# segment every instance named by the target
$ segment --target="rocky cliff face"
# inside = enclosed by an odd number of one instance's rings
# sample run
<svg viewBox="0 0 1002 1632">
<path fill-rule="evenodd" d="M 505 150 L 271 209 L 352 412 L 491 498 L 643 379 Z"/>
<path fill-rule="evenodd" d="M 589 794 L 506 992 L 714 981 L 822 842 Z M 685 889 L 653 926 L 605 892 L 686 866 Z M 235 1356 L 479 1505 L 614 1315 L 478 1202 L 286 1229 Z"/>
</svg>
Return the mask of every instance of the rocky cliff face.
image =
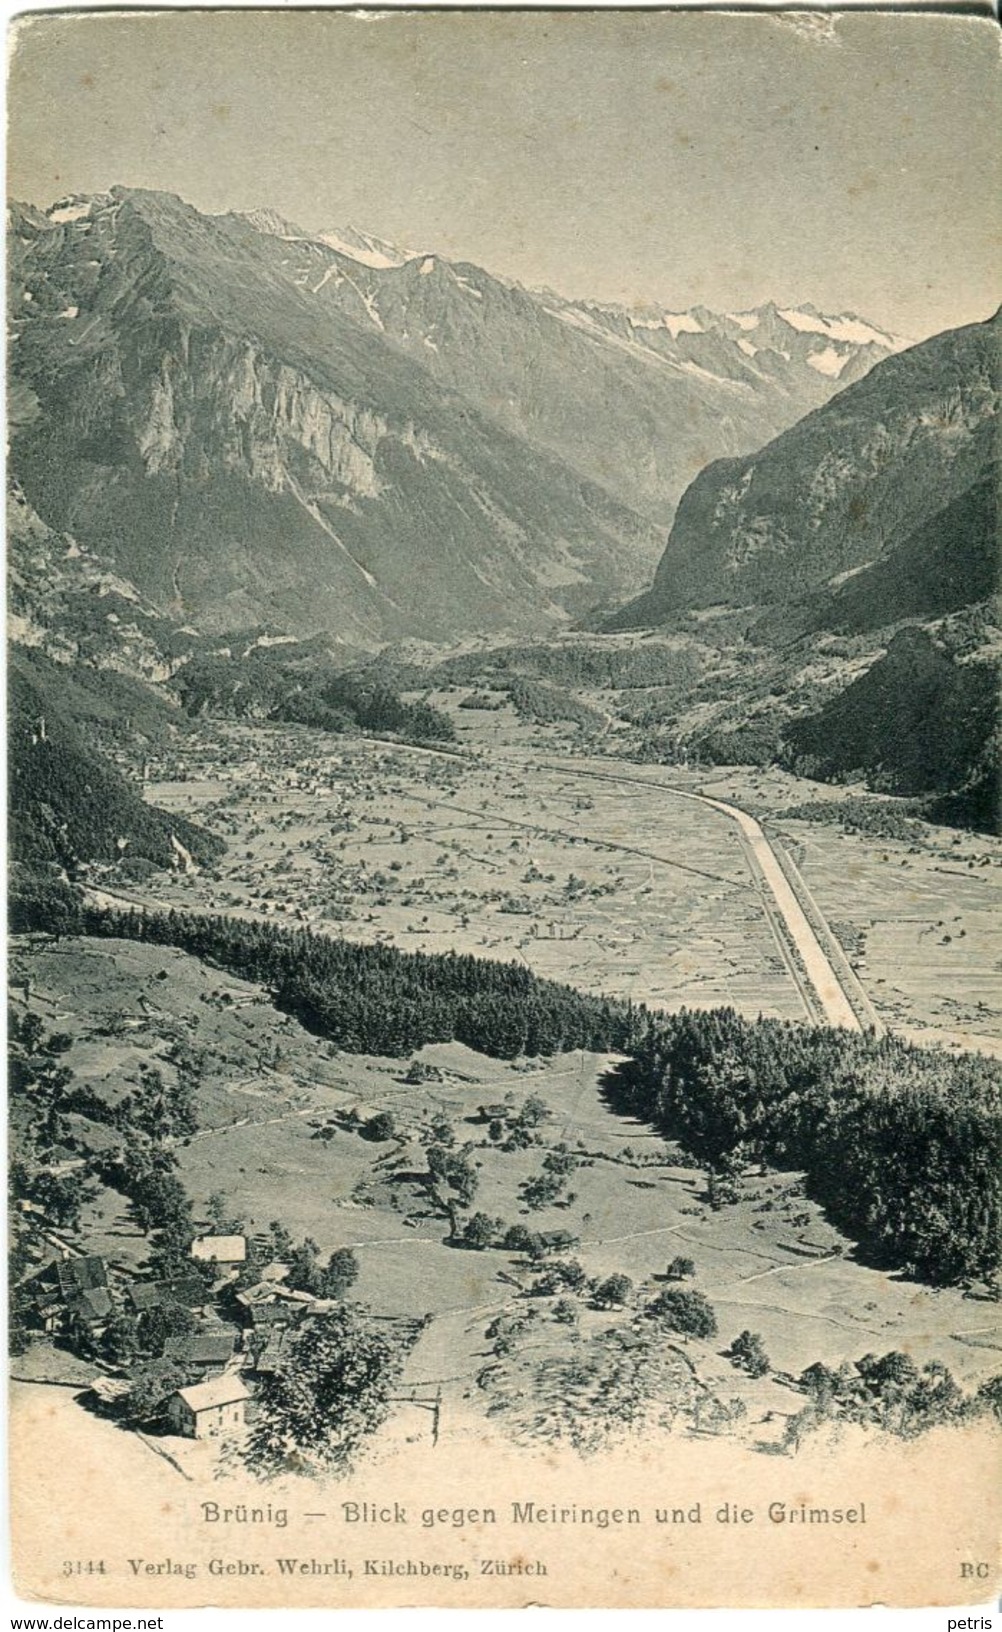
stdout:
<svg viewBox="0 0 1002 1632">
<path fill-rule="evenodd" d="M 682 313 L 562 299 L 551 291 L 531 291 L 471 264 L 451 262 L 433 254 L 408 254 L 348 229 L 315 237 L 278 218 L 255 215 L 245 220 L 279 238 L 288 274 L 302 287 L 383 333 L 440 383 L 461 393 L 492 421 L 547 451 L 652 520 L 667 525 L 681 492 L 710 459 L 751 451 L 823 401 L 903 343 L 854 316 L 826 317 L 810 307 L 782 310 L 771 304 L 753 311 L 721 315 L 702 308 Z"/>
<path fill-rule="evenodd" d="M 409 634 L 435 639 L 477 630 L 538 633 L 638 590 L 659 556 L 677 497 L 707 460 L 752 449 L 886 354 L 897 342 L 857 319 L 773 308 L 721 317 L 570 302 L 431 255 L 410 255 L 353 228 L 311 236 L 270 211 L 207 218 L 172 196 L 115 189 L 107 195 L 67 200 L 46 213 L 15 206 L 9 216 L 15 474 L 44 522 L 102 552 L 160 606 L 216 630 L 267 620 L 297 632 L 326 629 L 367 645 Z"/>
<path fill-rule="evenodd" d="M 14 646 L 37 650 L 56 663 L 67 666 L 79 661 L 96 670 L 105 670 L 155 683 L 169 680 L 196 637 L 177 628 L 142 597 L 131 582 L 114 571 L 107 560 L 80 546 L 72 536 L 56 533 L 43 522 L 15 483 L 7 494 L 8 638 Z"/>
<path fill-rule="evenodd" d="M 388 343 L 361 306 L 354 315 L 303 290 L 289 274 L 281 239 L 232 218 L 211 221 L 169 196 L 116 192 L 49 212 L 16 212 L 12 222 L 13 371 L 23 408 L 11 460 L 27 498 L 47 525 L 102 553 L 155 604 L 211 628 L 239 627 L 266 619 L 296 632 L 329 629 L 369 645 L 399 634 L 436 637 L 470 629 L 544 629 L 627 589 L 660 546 L 659 531 L 559 461 L 503 431 Z"/>
<path fill-rule="evenodd" d="M 624 622 L 654 622 L 676 609 L 722 603 L 736 605 L 788 603 L 820 591 L 837 591 L 841 581 L 891 556 L 938 512 L 987 479 L 997 453 L 999 397 L 999 351 L 1002 322 L 998 314 L 988 322 L 945 333 L 881 362 L 867 375 L 757 453 L 742 460 L 719 461 L 701 473 L 684 495 L 651 591 L 625 615 Z"/>
</svg>

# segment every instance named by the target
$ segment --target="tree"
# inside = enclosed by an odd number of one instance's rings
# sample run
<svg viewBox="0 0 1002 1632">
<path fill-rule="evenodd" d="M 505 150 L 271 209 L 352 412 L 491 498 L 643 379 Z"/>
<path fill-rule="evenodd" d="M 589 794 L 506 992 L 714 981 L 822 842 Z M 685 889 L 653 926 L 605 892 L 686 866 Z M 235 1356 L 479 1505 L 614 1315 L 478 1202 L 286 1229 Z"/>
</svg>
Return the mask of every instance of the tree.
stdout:
<svg viewBox="0 0 1002 1632">
<path fill-rule="evenodd" d="M 812 1403 L 807 1405 L 800 1411 L 787 1419 L 781 1443 L 785 1451 L 790 1454 L 796 1453 L 799 1449 L 802 1441 L 805 1436 L 819 1427 L 821 1419 L 817 1405 Z"/>
<path fill-rule="evenodd" d="M 901 1351 L 889 1351 L 878 1359 L 874 1354 L 866 1354 L 856 1364 L 857 1371 L 868 1387 L 877 1392 L 885 1390 L 889 1385 L 903 1387 L 914 1383 L 919 1375 L 918 1367 L 909 1355 Z"/>
<path fill-rule="evenodd" d="M 389 1397 L 403 1358 L 388 1338 L 367 1326 L 356 1312 L 345 1306 L 326 1317 L 309 1322 L 294 1341 L 285 1370 L 267 1381 L 260 1396 L 258 1416 L 247 1440 L 246 1459 L 257 1472 L 272 1477 L 288 1471 L 349 1470 L 366 1438 L 378 1428 L 389 1413 Z"/>
<path fill-rule="evenodd" d="M 236 1282 L 230 1281 L 227 1285 L 241 1291 L 259 1283 L 266 1260 L 262 1255 L 261 1247 L 253 1237 L 248 1235 L 245 1240 L 245 1258 L 237 1273 Z"/>
<path fill-rule="evenodd" d="M 1002 1374 L 998 1374 L 979 1385 L 976 1396 L 976 1404 L 979 1409 L 993 1412 L 1002 1422 Z"/>
<path fill-rule="evenodd" d="M 696 1290 L 665 1290 L 649 1304 L 646 1313 L 669 1329 L 687 1336 L 709 1339 L 716 1335 L 717 1325 L 714 1310 L 706 1297 Z"/>
<path fill-rule="evenodd" d="M 323 1277 L 319 1259 L 319 1246 L 313 1238 L 307 1236 L 301 1245 L 292 1247 L 288 1255 L 289 1268 L 286 1278 L 286 1284 L 290 1290 L 305 1292 L 317 1296 L 322 1295 Z"/>
<path fill-rule="evenodd" d="M 155 1279 L 171 1280 L 194 1273 L 203 1276 L 208 1285 L 215 1280 L 215 1266 L 208 1262 L 194 1262 L 191 1258 L 191 1246 L 195 1233 L 191 1223 L 184 1219 L 169 1222 L 152 1234 L 150 1249 L 147 1256 L 147 1266 Z"/>
<path fill-rule="evenodd" d="M 740 1191 L 735 1175 L 718 1166 L 707 1169 L 706 1199 L 713 1211 L 718 1211 L 726 1206 L 736 1204 L 740 1199 Z"/>
<path fill-rule="evenodd" d="M 133 1360 L 140 1346 L 138 1323 L 132 1315 L 124 1311 L 116 1310 L 107 1321 L 101 1340 L 101 1345 L 104 1356 L 114 1364 L 124 1364 Z"/>
<path fill-rule="evenodd" d="M 157 1416 L 170 1395 L 187 1383 L 187 1376 L 183 1368 L 153 1359 L 140 1365 L 132 1371 L 130 1392 L 123 1403 L 123 1413 L 130 1421 L 145 1422 Z"/>
<path fill-rule="evenodd" d="M 138 1324 L 138 1337 L 143 1349 L 155 1357 L 161 1357 L 169 1339 L 188 1335 L 197 1330 L 198 1322 L 190 1310 L 181 1304 L 169 1302 L 154 1306 L 141 1315 Z"/>
<path fill-rule="evenodd" d="M 564 1190 L 565 1180 L 556 1174 L 546 1173 L 524 1181 L 521 1192 L 526 1206 L 531 1210 L 537 1210 L 555 1202 Z"/>
<path fill-rule="evenodd" d="M 224 1194 L 219 1191 L 214 1191 L 209 1197 L 206 1204 L 206 1214 L 210 1222 L 219 1233 L 225 1233 L 230 1223 L 230 1215 L 228 1211 Z"/>
<path fill-rule="evenodd" d="M 531 1253 L 538 1236 L 526 1226 L 520 1223 L 514 1223 L 508 1227 L 504 1234 L 502 1244 L 505 1250 L 512 1252 L 522 1252 Z"/>
<path fill-rule="evenodd" d="M 427 1138 L 429 1143 L 436 1143 L 448 1148 L 452 1147 L 455 1142 L 455 1135 L 451 1124 L 444 1114 L 438 1113 L 432 1119 L 427 1131 Z"/>
<path fill-rule="evenodd" d="M 466 1222 L 462 1231 L 462 1240 L 465 1245 L 478 1250 L 492 1246 L 499 1232 L 503 1227 L 503 1222 L 481 1211 L 472 1215 Z"/>
<path fill-rule="evenodd" d="M 176 1227 L 192 1228 L 191 1239 L 195 1238 L 191 1221 L 191 1205 L 182 1184 L 172 1173 L 153 1169 L 136 1176 L 129 1191 L 134 1213 L 143 1231 Z"/>
<path fill-rule="evenodd" d="M 343 1298 L 357 1279 L 359 1271 L 358 1261 L 352 1248 L 341 1248 L 332 1252 L 322 1275 L 323 1296 L 330 1298 Z"/>
<path fill-rule="evenodd" d="M 146 1133 L 151 1139 L 160 1140 L 167 1136 L 179 1137 L 196 1132 L 197 1124 L 194 1093 L 194 1079 L 189 1071 L 178 1069 L 173 1083 L 167 1084 L 161 1070 L 144 1065 L 140 1066 L 141 1079 L 137 1090 L 130 1095 L 126 1103 L 131 1124 Z"/>
<path fill-rule="evenodd" d="M 479 1176 L 469 1154 L 464 1150 L 454 1150 L 439 1144 L 432 1144 L 427 1151 L 428 1169 L 432 1190 L 437 1200 L 448 1212 L 452 1238 L 459 1236 L 458 1206 L 469 1206 L 479 1186 Z"/>
<path fill-rule="evenodd" d="M 363 1124 L 362 1133 L 365 1138 L 373 1142 L 381 1142 L 386 1141 L 394 1137 L 396 1132 L 396 1124 L 393 1115 L 386 1110 L 375 1114 Z"/>
<path fill-rule="evenodd" d="M 765 1350 L 761 1335 L 745 1329 L 734 1340 L 726 1352 L 734 1365 L 747 1371 L 750 1376 L 757 1378 L 766 1375 L 771 1369 L 771 1363 Z"/>
<path fill-rule="evenodd" d="M 18 1170 L 28 1175 L 26 1184 L 18 1183 L 18 1193 L 24 1192 L 27 1197 L 43 1208 L 47 1220 L 60 1227 L 74 1229 L 78 1228 L 83 1206 L 93 1200 L 97 1193 L 96 1188 L 81 1181 L 80 1173 L 57 1174 L 43 1168 L 32 1173 L 22 1164 L 18 1164 Z"/>
<path fill-rule="evenodd" d="M 438 1082 L 442 1080 L 441 1070 L 428 1062 L 415 1058 L 410 1063 L 404 1079 L 408 1085 L 420 1085 L 430 1081 Z"/>
<path fill-rule="evenodd" d="M 557 1261 L 548 1264 L 538 1275 L 535 1285 L 536 1290 L 542 1295 L 550 1295 L 560 1290 L 566 1289 L 572 1292 L 580 1292 L 586 1284 L 587 1276 L 580 1262 L 576 1260 Z"/>
<path fill-rule="evenodd" d="M 614 1273 L 596 1286 L 593 1296 L 596 1305 L 603 1308 L 624 1306 L 633 1294 L 633 1282 L 626 1274 Z"/>
<path fill-rule="evenodd" d="M 666 1275 L 669 1280 L 680 1280 L 694 1276 L 696 1272 L 696 1266 L 693 1258 L 682 1256 L 677 1256 L 668 1263 Z"/>
<path fill-rule="evenodd" d="M 800 1385 L 811 1397 L 816 1404 L 826 1406 L 834 1400 L 840 1389 L 842 1382 L 839 1372 L 819 1361 L 812 1364 L 801 1373 L 798 1380 Z"/>
<path fill-rule="evenodd" d="M 566 1145 L 561 1144 L 554 1147 L 544 1158 L 542 1164 L 544 1171 L 557 1177 L 564 1178 L 568 1176 L 576 1170 L 579 1164 L 578 1157 L 572 1152 L 567 1149 Z"/>
</svg>

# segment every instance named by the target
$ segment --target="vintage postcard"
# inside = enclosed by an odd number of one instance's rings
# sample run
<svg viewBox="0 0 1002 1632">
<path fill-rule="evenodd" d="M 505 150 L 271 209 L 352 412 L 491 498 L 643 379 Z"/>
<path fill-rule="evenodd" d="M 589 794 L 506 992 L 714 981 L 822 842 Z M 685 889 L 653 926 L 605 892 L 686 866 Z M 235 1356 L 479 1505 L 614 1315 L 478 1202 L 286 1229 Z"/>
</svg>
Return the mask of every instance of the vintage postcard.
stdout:
<svg viewBox="0 0 1002 1632">
<path fill-rule="evenodd" d="M 976 1606 L 998 1591 L 1002 1318 L 999 1275 L 1002 1069 L 999 729 L 1000 52 L 997 25 L 978 15 L 858 12 L 153 10 L 24 14 L 9 39 L 8 271 L 10 1432 L 14 1584 L 22 1598 L 150 1615 L 185 1608 Z"/>
</svg>

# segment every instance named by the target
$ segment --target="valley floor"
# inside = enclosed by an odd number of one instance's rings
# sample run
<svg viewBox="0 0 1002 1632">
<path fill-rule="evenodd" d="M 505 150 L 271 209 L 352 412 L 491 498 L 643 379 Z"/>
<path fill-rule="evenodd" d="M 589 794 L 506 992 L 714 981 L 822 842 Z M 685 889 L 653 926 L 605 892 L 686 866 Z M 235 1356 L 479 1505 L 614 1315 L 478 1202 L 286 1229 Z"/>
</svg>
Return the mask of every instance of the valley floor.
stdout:
<svg viewBox="0 0 1002 1632">
<path fill-rule="evenodd" d="M 176 1145 L 180 1176 L 203 1225 L 211 1195 L 262 1242 L 274 1220 L 328 1252 L 351 1246 L 361 1271 L 352 1295 L 376 1314 L 422 1321 L 378 1455 L 407 1442 L 459 1442 L 490 1423 L 517 1441 L 589 1447 L 586 1432 L 662 1431 L 694 1393 L 723 1412 L 746 1446 L 775 1450 L 805 1398 L 792 1382 L 806 1366 L 903 1349 L 920 1364 L 940 1360 L 969 1389 L 999 1371 L 1002 1335 L 997 1306 L 954 1289 L 934 1290 L 862 1264 L 789 1172 L 742 1178 L 739 1201 L 716 1212 L 707 1205 L 704 1179 L 652 1130 L 614 1112 L 602 1086 L 613 1059 L 583 1053 L 534 1062 L 490 1060 L 453 1043 L 422 1049 L 425 1081 L 407 1082 L 407 1062 L 337 1053 L 273 1007 L 264 991 L 174 950 L 122 941 L 26 941 L 13 948 L 15 999 L 73 1041 L 66 1063 L 84 1085 L 132 1084 L 142 1062 L 170 1073 L 169 1042 L 181 1026 L 208 1061 L 198 1092 L 199 1131 Z M 524 733 L 509 719 L 504 740 L 487 743 L 465 716 L 459 752 L 437 752 L 292 728 L 212 723 L 154 771 L 147 797 L 221 834 L 228 851 L 215 869 L 146 877 L 127 863 L 91 880 L 96 899 L 253 917 L 413 951 L 460 951 L 523 962 L 537 973 L 665 1009 L 730 1005 L 748 1017 L 823 1018 L 828 976 L 847 1021 L 1002 1053 L 999 992 L 990 926 L 1002 861 L 999 842 L 932 833 L 924 849 L 784 816 L 818 790 L 775 773 L 679 771 L 561 753 L 560 733 Z M 478 1210 L 538 1230 L 567 1230 L 588 1278 L 624 1274 L 633 1282 L 628 1308 L 598 1310 L 579 1300 L 570 1329 L 534 1290 L 534 1272 L 516 1252 L 457 1248 L 423 1183 L 422 1123 L 440 1111 L 475 1152 Z M 664 1286 L 666 1263 L 680 1252 L 696 1262 L 696 1285 L 715 1307 L 719 1336 L 670 1344 L 656 1362 L 629 1337 L 636 1312 Z M 103 1188 L 82 1217 L 80 1239 L 126 1278 L 142 1267 L 149 1246 L 120 1194 Z M 546 1102 L 541 1145 L 505 1153 L 487 1139 L 480 1105 L 532 1094 Z M 521 1190 L 558 1142 L 578 1156 L 571 1197 L 530 1211 Z M 745 1328 L 760 1333 L 773 1372 L 754 1381 L 722 1354 Z M 348 1111 L 393 1113 L 395 1137 L 375 1144 L 343 1125 Z M 769 859 L 802 914 L 814 947 L 785 930 Z M 170 1439 L 174 1461 L 200 1478 L 205 1448 Z M 81 1147 L 100 1149 L 101 1125 L 80 1122 Z M 15 1368 L 29 1382 L 40 1362 L 36 1349 Z"/>
<path fill-rule="evenodd" d="M 113 892 L 135 900 L 285 919 L 356 940 L 378 940 L 409 950 L 455 950 L 524 961 L 534 972 L 665 1009 L 732 1005 L 741 1013 L 885 1027 L 918 1040 L 1002 1054 L 1002 995 L 997 942 L 1002 840 L 930 828 L 921 847 L 785 816 L 785 810 L 821 796 L 837 810 L 839 791 L 768 771 L 688 771 L 561 753 L 561 736 L 481 723 L 455 710 L 464 735 L 462 756 L 285 728 L 215 725 L 185 757 L 183 778 L 151 782 L 150 799 L 217 830 L 230 846 L 214 878 L 186 873 L 143 890 L 115 883 Z M 773 891 L 792 878 L 800 922 L 791 936 Z"/>
</svg>

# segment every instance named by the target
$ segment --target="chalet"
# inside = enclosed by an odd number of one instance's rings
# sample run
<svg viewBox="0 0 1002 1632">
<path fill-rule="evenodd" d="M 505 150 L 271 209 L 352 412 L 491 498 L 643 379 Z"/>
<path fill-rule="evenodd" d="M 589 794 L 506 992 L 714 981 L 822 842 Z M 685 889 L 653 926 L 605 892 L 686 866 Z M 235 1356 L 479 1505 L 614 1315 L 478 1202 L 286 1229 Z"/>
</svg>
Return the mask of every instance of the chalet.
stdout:
<svg viewBox="0 0 1002 1632">
<path fill-rule="evenodd" d="M 295 1312 L 288 1295 L 280 1296 L 281 1289 L 273 1283 L 261 1282 L 237 1293 L 235 1299 L 243 1325 L 257 1329 L 288 1322 Z"/>
<path fill-rule="evenodd" d="M 317 1300 L 314 1294 L 289 1288 L 278 1282 L 262 1280 L 237 1292 L 234 1298 L 242 1322 L 246 1325 L 259 1325 L 292 1320 L 302 1313 L 305 1308 L 316 1304 Z"/>
<path fill-rule="evenodd" d="M 539 1232 L 538 1237 L 539 1247 L 545 1252 L 550 1253 L 564 1251 L 579 1245 L 579 1239 L 570 1232 L 564 1229 Z"/>
<path fill-rule="evenodd" d="M 275 1327 L 267 1333 L 257 1334 L 251 1339 L 247 1357 L 241 1369 L 261 1378 L 273 1376 L 283 1369 L 291 1353 L 293 1334 L 287 1327 Z"/>
<path fill-rule="evenodd" d="M 91 1337 L 98 1337 L 103 1334 L 106 1325 L 115 1308 L 108 1288 L 100 1286 L 83 1290 L 67 1298 L 65 1304 L 66 1317 L 76 1325 L 84 1327 Z"/>
<path fill-rule="evenodd" d="M 132 1386 L 130 1380 L 102 1375 L 95 1378 L 91 1382 L 89 1392 L 103 1407 L 112 1408 L 121 1405 L 129 1396 Z"/>
<path fill-rule="evenodd" d="M 267 1331 L 285 1326 L 291 1323 L 297 1312 L 294 1306 L 283 1300 L 275 1300 L 270 1302 L 257 1304 L 249 1308 L 245 1313 L 247 1326 L 255 1331 Z"/>
<path fill-rule="evenodd" d="M 192 1243 L 190 1254 L 193 1260 L 214 1265 L 222 1271 L 244 1265 L 246 1259 L 246 1238 L 242 1235 L 213 1235 L 200 1237 Z"/>
<path fill-rule="evenodd" d="M 221 1325 L 210 1330 L 172 1337 L 164 1345 L 164 1359 L 200 1377 L 217 1377 L 230 1362 L 234 1352 L 236 1335 L 233 1329 Z"/>
<path fill-rule="evenodd" d="M 100 1288 L 107 1289 L 107 1275 L 104 1260 L 98 1256 L 83 1256 L 58 1260 L 54 1266 L 58 1286 L 64 1301 L 68 1301 L 82 1293 Z"/>
<path fill-rule="evenodd" d="M 231 1373 L 177 1390 L 168 1400 L 166 1410 L 168 1420 L 173 1431 L 183 1436 L 197 1439 L 239 1434 L 246 1424 L 246 1406 L 251 1393 L 239 1376 Z"/>
<path fill-rule="evenodd" d="M 18 1300 L 22 1311 L 33 1325 L 48 1333 L 60 1331 L 70 1319 L 81 1324 L 94 1336 L 100 1335 L 113 1309 L 104 1260 L 97 1256 L 60 1259 L 47 1265 L 18 1291 Z"/>
</svg>

